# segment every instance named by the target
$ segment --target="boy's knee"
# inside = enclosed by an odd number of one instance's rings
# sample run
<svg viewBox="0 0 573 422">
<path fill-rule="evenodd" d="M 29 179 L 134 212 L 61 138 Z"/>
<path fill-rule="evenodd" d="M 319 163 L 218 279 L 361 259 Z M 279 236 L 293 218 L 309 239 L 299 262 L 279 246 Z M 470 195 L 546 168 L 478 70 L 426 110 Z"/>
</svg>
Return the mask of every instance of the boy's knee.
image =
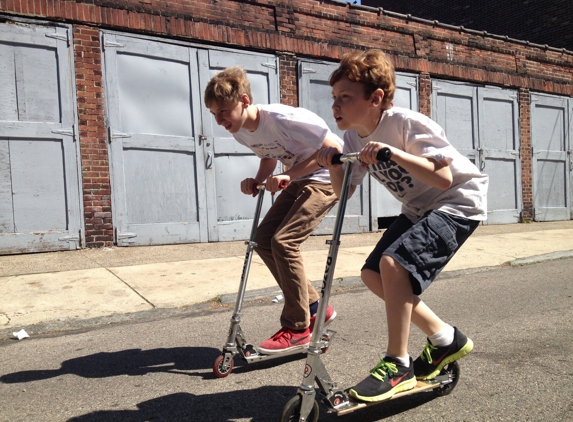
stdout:
<svg viewBox="0 0 573 422">
<path fill-rule="evenodd" d="M 380 268 L 383 269 L 388 269 L 393 268 L 397 265 L 398 265 L 396 260 L 392 257 L 388 255 L 383 255 L 380 260 Z"/>
<path fill-rule="evenodd" d="M 392 273 L 407 274 L 408 272 L 397 260 L 392 257 L 388 255 L 383 255 L 380 261 L 380 270 L 382 274 L 390 272 Z"/>
<path fill-rule="evenodd" d="M 285 253 L 285 245 L 283 241 L 279 238 L 276 237 L 278 236 L 273 236 L 270 240 L 269 249 L 273 252 L 273 256 L 277 254 L 282 255 L 286 254 Z"/>
<path fill-rule="evenodd" d="M 271 247 L 272 240 L 267 237 L 263 236 L 260 236 L 256 235 L 254 241 L 256 245 L 254 249 L 256 252 L 263 251 L 270 251 L 272 246 Z"/>
</svg>

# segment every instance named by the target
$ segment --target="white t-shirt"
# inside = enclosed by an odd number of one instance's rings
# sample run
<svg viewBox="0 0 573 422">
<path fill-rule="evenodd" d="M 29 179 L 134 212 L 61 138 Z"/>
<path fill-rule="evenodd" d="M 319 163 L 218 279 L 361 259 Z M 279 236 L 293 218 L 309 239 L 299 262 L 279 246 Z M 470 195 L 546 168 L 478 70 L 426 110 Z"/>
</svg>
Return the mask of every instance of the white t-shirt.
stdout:
<svg viewBox="0 0 573 422">
<path fill-rule="evenodd" d="M 339 142 L 342 148 L 343 141 L 331 131 L 323 119 L 311 111 L 282 104 L 270 104 L 266 105 L 256 105 L 259 111 L 260 119 L 258 128 L 252 132 L 241 128 L 234 136 L 237 141 L 250 149 L 260 158 L 271 158 L 280 161 L 283 165 L 291 167 L 305 160 L 322 147 L 324 140 L 327 135 Z M 330 184 L 330 176 L 327 168 L 320 168 L 315 171 L 297 179 L 302 180 L 309 179 Z"/>
<path fill-rule="evenodd" d="M 487 220 L 487 198 L 488 176 L 481 173 L 471 161 L 456 150 L 448 141 L 442 128 L 435 122 L 423 114 L 405 108 L 393 107 L 384 112 L 376 129 L 367 137 L 361 139 L 356 130 L 346 130 L 344 137 L 344 152 L 358 152 L 369 142 L 381 142 L 417 156 L 432 158 L 437 161 L 445 160 L 449 165 L 454 180 L 450 188 L 443 190 L 430 186 L 417 179 L 392 160 L 387 163 L 381 163 L 362 168 L 355 163 L 351 177 L 351 184 L 360 185 L 367 172 L 387 188 L 393 196 L 402 203 L 402 212 L 414 223 L 429 210 L 435 209 L 474 220 Z"/>
</svg>

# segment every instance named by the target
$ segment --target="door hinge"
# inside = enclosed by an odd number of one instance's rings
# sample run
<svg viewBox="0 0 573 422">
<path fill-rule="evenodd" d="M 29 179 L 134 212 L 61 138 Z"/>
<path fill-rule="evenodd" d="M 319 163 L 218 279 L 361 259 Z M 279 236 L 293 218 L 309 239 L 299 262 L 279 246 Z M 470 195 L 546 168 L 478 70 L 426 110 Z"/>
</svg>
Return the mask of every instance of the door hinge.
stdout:
<svg viewBox="0 0 573 422">
<path fill-rule="evenodd" d="M 268 63 L 262 63 L 260 64 L 264 67 L 271 68 L 276 70 L 276 65 L 275 63 L 271 63 L 267 62 Z"/>
<path fill-rule="evenodd" d="M 317 73 L 317 71 L 311 68 L 305 67 L 307 68 L 303 67 L 302 69 L 302 73 L 304 74 L 313 73 Z"/>
<path fill-rule="evenodd" d="M 116 238 L 118 239 L 116 240 L 121 240 L 138 237 L 136 233 L 123 233 L 117 232 Z"/>
<path fill-rule="evenodd" d="M 75 130 L 75 126 L 72 126 L 72 128 L 66 129 L 61 129 L 51 130 L 51 133 L 67 136 L 72 136 L 74 142 L 76 141 Z"/>
<path fill-rule="evenodd" d="M 69 40 L 67 31 L 67 29 L 65 33 L 57 33 L 59 32 L 53 33 L 46 33 L 45 36 L 48 37 L 64 41 L 66 41 L 69 47 Z"/>
<path fill-rule="evenodd" d="M 79 242 L 80 238 L 80 235 L 78 234 L 74 235 L 69 235 L 63 236 L 58 238 L 59 241 L 69 241 Z"/>
<path fill-rule="evenodd" d="M 105 39 L 104 40 L 104 47 L 114 47 L 118 48 L 125 47 L 125 45 L 120 43 L 115 42 Z"/>
<path fill-rule="evenodd" d="M 112 139 L 126 138 L 130 138 L 132 136 L 129 134 L 113 130 L 110 126 L 108 129 L 109 135 L 109 140 L 111 143 Z"/>
</svg>

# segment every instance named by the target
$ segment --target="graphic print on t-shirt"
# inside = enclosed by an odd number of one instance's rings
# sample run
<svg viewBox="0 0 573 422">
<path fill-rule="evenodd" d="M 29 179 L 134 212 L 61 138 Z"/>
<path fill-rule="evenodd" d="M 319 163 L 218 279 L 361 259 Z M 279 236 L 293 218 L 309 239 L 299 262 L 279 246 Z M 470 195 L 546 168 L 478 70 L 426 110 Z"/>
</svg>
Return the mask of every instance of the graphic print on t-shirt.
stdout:
<svg viewBox="0 0 573 422">
<path fill-rule="evenodd" d="M 284 164 L 290 166 L 294 165 L 295 154 L 294 154 L 287 150 L 281 145 L 279 141 L 275 140 L 274 142 L 270 143 L 258 143 L 249 146 L 258 156 L 269 158 L 276 159 L 280 161 Z"/>
<path fill-rule="evenodd" d="M 390 190 L 400 197 L 402 197 L 406 194 L 408 189 L 414 188 L 414 179 L 410 176 L 408 171 L 403 168 L 393 161 L 391 159 L 390 161 L 376 164 L 372 164 L 368 166 L 368 170 L 371 175 Z"/>
</svg>

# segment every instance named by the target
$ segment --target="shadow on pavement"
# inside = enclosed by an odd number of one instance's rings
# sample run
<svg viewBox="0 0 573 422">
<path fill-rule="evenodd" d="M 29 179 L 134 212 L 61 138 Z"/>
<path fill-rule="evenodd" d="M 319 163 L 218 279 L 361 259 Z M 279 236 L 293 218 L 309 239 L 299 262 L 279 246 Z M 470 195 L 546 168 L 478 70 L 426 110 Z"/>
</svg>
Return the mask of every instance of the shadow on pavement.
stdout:
<svg viewBox="0 0 573 422">
<path fill-rule="evenodd" d="M 23 383 L 52 378 L 67 374 L 72 374 L 86 378 L 99 378 L 112 377 L 120 375 L 130 375 L 137 376 L 157 372 L 169 372 L 203 370 L 212 368 L 214 360 L 220 353 L 217 349 L 205 347 L 177 347 L 175 348 L 161 348 L 148 350 L 132 349 L 109 353 L 103 352 L 72 359 L 62 362 L 61 368 L 54 370 L 38 370 L 17 372 L 0 376 L 0 382 L 8 384 Z M 196 374 L 187 372 L 181 372 L 190 375 L 204 375 L 204 372 Z"/>
<path fill-rule="evenodd" d="M 172 422 L 185 421 L 218 422 L 229 422 L 239 420 L 248 420 L 252 422 L 260 422 L 279 421 L 284 407 L 290 398 L 296 395 L 296 388 L 280 386 L 267 386 L 249 390 L 236 391 L 204 395 L 197 395 L 181 392 L 160 397 L 137 404 L 137 410 L 105 410 L 97 411 L 69 419 L 68 422 L 88 422 L 111 421 L 133 422 L 156 421 L 168 421 Z M 374 422 L 386 419 L 427 403 L 435 397 L 432 393 L 421 393 L 417 395 L 405 397 L 375 406 L 340 417 L 335 414 L 328 414 L 325 407 L 321 406 L 319 420 L 325 422 L 356 422 Z"/>
<path fill-rule="evenodd" d="M 69 419 L 70 422 L 119 421 L 125 422 L 146 421 L 194 421 L 211 422 L 232 421 L 245 419 L 254 422 L 266 422 L 279 419 L 284 407 L 289 400 L 296 395 L 298 385 L 291 386 L 266 386 L 253 389 L 201 395 L 184 392 L 179 392 L 145 401 L 137 404 L 137 410 L 100 410 Z M 215 359 L 222 353 L 218 349 L 207 347 L 178 347 L 146 350 L 132 349 L 109 353 L 103 352 L 67 360 L 56 370 L 37 370 L 16 372 L 0 376 L 0 382 L 8 384 L 26 383 L 71 374 L 86 378 L 103 378 L 123 375 L 138 376 L 150 373 L 169 372 L 212 379 L 216 378 L 211 370 Z M 371 407 L 343 416 L 327 413 L 325 406 L 321 405 L 320 421 L 372 422 L 382 420 L 422 405 L 436 397 L 430 392 L 409 396 Z M 248 364 L 239 359 L 234 370 L 238 372 L 257 371 L 303 358 L 305 354 L 299 354 Z"/>
</svg>

